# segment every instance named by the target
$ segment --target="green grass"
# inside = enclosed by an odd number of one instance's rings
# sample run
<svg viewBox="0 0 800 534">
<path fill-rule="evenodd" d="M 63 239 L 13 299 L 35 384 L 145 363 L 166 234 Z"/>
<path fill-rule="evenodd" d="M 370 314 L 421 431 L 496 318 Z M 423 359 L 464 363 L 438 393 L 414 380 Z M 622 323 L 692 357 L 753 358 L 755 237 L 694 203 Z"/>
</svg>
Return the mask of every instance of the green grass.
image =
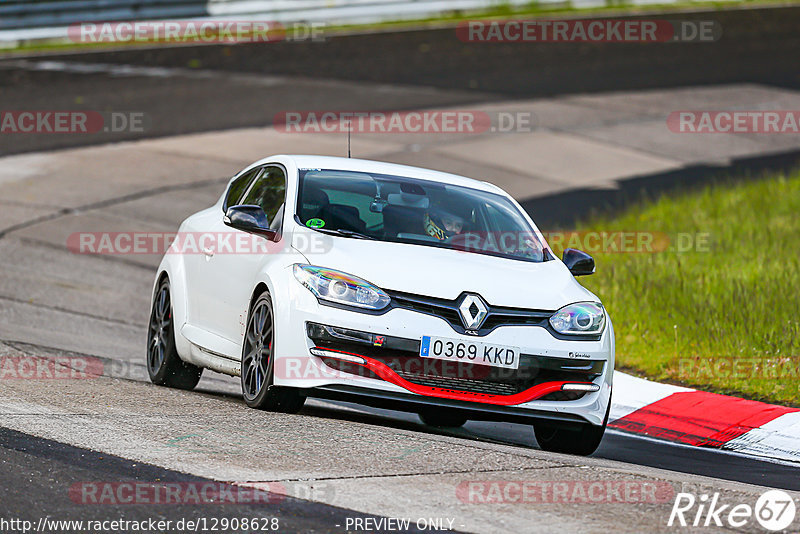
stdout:
<svg viewBox="0 0 800 534">
<path fill-rule="evenodd" d="M 665 196 L 655 201 L 644 201 L 619 216 L 595 219 L 578 229 L 665 232 L 673 242 L 666 251 L 650 253 L 593 253 L 597 263 L 597 274 L 579 280 L 602 299 L 615 325 L 617 367 L 655 379 L 782 404 L 800 405 L 800 214 L 800 171 L 789 175 L 743 182 L 711 185 L 697 191 Z M 707 250 L 676 251 L 674 240 L 678 233 L 709 234 Z"/>
</svg>

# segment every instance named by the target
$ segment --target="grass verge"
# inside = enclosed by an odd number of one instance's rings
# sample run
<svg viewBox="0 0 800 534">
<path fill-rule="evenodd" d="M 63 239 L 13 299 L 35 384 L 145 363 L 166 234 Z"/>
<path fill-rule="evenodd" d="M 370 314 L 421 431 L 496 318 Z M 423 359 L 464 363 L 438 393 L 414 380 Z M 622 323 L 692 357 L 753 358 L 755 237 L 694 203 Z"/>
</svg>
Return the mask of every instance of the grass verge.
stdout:
<svg viewBox="0 0 800 534">
<path fill-rule="evenodd" d="M 603 300 L 615 325 L 617 366 L 656 379 L 783 404 L 800 405 L 800 222 L 800 170 L 788 176 L 781 175 L 752 181 L 705 186 L 702 190 L 665 196 L 653 201 L 644 201 L 616 217 L 598 218 L 580 227 L 579 231 L 632 231 L 637 238 L 652 233 L 651 250 L 632 253 L 590 251 L 597 261 L 597 274 L 579 280 Z"/>
</svg>

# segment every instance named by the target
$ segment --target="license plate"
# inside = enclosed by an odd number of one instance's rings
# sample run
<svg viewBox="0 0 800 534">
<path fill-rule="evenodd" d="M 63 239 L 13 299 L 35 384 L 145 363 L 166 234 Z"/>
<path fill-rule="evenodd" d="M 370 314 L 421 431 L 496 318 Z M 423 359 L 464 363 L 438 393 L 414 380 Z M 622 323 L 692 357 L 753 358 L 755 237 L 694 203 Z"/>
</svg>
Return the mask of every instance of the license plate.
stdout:
<svg viewBox="0 0 800 534">
<path fill-rule="evenodd" d="M 515 369 L 519 368 L 520 352 L 519 347 L 514 347 L 477 342 L 428 336 L 422 336 L 420 351 L 420 357 L 438 359 L 472 364 Z"/>
</svg>

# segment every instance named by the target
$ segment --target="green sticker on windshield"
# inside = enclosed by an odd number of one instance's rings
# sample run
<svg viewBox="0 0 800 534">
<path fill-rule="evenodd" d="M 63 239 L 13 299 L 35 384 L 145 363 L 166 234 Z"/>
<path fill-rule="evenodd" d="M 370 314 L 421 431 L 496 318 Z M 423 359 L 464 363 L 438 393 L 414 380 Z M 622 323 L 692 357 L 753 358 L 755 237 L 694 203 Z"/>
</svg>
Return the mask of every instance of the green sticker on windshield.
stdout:
<svg viewBox="0 0 800 534">
<path fill-rule="evenodd" d="M 306 226 L 312 228 L 321 228 L 325 226 L 325 221 L 321 219 L 315 218 L 314 219 L 310 219 L 306 222 Z"/>
</svg>

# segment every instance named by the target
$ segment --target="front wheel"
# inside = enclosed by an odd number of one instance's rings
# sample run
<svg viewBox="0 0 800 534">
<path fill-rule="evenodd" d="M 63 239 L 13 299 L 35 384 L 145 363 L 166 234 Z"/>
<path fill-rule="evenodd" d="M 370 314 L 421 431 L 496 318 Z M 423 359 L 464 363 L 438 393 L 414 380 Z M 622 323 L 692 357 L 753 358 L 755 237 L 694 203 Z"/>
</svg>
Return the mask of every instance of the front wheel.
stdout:
<svg viewBox="0 0 800 534">
<path fill-rule="evenodd" d="M 601 443 L 608 421 L 611 402 L 609 398 L 609 405 L 602 425 L 597 426 L 589 424 L 572 425 L 548 421 L 541 421 L 534 424 L 534 432 L 540 448 L 545 451 L 587 456 L 595 452 Z"/>
<path fill-rule="evenodd" d="M 168 279 L 164 278 L 159 284 L 154 297 L 148 330 L 147 367 L 149 376 L 152 383 L 162 386 L 188 390 L 193 389 L 198 383 L 204 369 L 183 361 L 178 354 L 175 343 L 175 335 L 171 301 L 170 284 Z"/>
<path fill-rule="evenodd" d="M 241 378 L 243 396 L 247 405 L 253 408 L 288 413 L 297 413 L 303 406 L 305 399 L 295 388 L 278 387 L 273 385 L 274 371 L 274 360 L 273 349 L 275 337 L 273 307 L 270 295 L 265 291 L 255 301 L 250 311 L 243 348 Z"/>
</svg>

